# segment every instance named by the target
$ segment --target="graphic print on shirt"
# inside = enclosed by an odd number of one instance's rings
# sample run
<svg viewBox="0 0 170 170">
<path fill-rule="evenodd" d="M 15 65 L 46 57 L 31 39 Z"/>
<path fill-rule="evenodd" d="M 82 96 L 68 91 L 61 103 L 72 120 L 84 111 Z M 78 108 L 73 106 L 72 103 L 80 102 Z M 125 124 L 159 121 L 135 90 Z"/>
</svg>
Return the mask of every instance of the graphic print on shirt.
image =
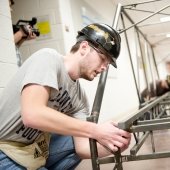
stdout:
<svg viewBox="0 0 170 170">
<path fill-rule="evenodd" d="M 17 134 L 22 137 L 30 141 L 31 140 L 35 140 L 38 136 L 39 138 L 39 135 L 43 132 L 37 129 L 34 129 L 29 127 L 25 127 L 23 123 L 16 131 L 16 135 Z"/>
<path fill-rule="evenodd" d="M 34 159 L 35 159 L 41 156 L 45 157 L 47 160 L 48 154 L 48 144 L 46 140 L 44 139 L 41 140 L 37 142 L 38 147 L 39 148 L 35 147 L 34 154 Z"/>
<path fill-rule="evenodd" d="M 59 89 L 58 95 L 57 95 L 51 99 L 50 100 L 51 104 L 52 103 L 53 108 L 55 108 L 59 111 L 65 113 L 66 113 L 73 107 L 71 101 L 71 97 L 70 97 L 68 92 L 67 90 L 63 90 L 63 89 L 61 86 Z"/>
</svg>

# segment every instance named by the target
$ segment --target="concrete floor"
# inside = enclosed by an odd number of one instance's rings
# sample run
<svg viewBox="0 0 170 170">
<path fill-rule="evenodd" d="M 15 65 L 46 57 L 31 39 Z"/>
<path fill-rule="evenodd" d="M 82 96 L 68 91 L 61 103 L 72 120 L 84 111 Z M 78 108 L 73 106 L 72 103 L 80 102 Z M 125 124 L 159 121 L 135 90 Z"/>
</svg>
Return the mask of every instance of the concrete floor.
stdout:
<svg viewBox="0 0 170 170">
<path fill-rule="evenodd" d="M 170 158 L 161 158 L 163 159 L 159 159 L 149 160 L 139 161 L 127 162 L 123 163 L 123 170 L 170 170 Z M 154 133 L 154 137 L 156 152 L 166 151 L 170 151 L 170 130 L 166 130 L 162 131 L 155 131 Z M 143 145 L 139 152 L 139 154 L 144 154 L 151 153 L 151 147 L 150 136 L 149 136 Z M 85 160 L 75 169 L 78 170 L 92 170 L 91 161 L 89 160 Z M 114 166 L 115 165 L 111 163 L 109 164 L 101 165 L 100 168 L 102 170 L 113 170 Z M 131 144 L 129 148 L 133 148 L 132 147 L 134 144 L 134 140 L 133 138 Z M 129 154 L 129 149 L 122 153 L 125 154 Z"/>
</svg>

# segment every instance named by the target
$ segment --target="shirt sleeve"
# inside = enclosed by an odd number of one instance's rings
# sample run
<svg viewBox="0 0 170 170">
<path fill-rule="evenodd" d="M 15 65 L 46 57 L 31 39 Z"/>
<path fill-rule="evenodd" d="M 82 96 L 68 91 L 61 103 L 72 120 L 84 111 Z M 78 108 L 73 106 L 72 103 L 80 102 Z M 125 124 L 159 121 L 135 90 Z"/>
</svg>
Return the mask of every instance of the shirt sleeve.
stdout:
<svg viewBox="0 0 170 170">
<path fill-rule="evenodd" d="M 56 56 L 53 51 L 50 51 L 50 49 L 42 49 L 44 50 L 40 50 L 32 55 L 30 60 L 29 63 L 25 63 L 25 67 L 27 67 L 22 83 L 20 91 L 21 89 L 21 92 L 25 85 L 30 84 L 38 84 L 44 86 L 48 86 L 58 90 L 57 71 L 59 70 L 60 64 L 56 62 Z"/>
</svg>

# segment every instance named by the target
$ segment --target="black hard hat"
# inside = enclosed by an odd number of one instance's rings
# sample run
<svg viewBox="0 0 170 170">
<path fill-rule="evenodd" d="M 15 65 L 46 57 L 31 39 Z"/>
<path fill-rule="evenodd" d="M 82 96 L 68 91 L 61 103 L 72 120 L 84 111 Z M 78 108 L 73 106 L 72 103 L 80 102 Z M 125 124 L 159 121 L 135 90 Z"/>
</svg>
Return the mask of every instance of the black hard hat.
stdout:
<svg viewBox="0 0 170 170">
<path fill-rule="evenodd" d="M 112 65 L 117 68 L 116 61 L 117 57 L 118 58 L 120 51 L 121 40 L 120 36 L 117 31 L 113 29 L 113 28 L 106 24 L 93 23 L 85 27 L 80 31 L 78 31 L 77 41 L 84 40 L 90 41 L 94 46 L 100 49 L 106 53 L 106 55 L 108 55 L 110 56 L 112 61 L 111 62 Z"/>
</svg>

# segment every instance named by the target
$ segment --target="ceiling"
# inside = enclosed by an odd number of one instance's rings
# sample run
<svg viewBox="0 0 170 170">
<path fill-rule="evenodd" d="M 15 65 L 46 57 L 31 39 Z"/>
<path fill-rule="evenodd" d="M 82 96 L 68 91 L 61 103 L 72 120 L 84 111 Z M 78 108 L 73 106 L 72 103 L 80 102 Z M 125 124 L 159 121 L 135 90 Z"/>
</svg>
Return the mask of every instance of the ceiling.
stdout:
<svg viewBox="0 0 170 170">
<path fill-rule="evenodd" d="M 170 33 L 170 21 L 168 22 L 160 22 L 160 18 L 165 17 L 170 17 L 170 0 L 104 0 L 106 1 L 100 0 L 85 0 L 90 6 L 96 10 L 97 9 L 101 9 L 97 11 L 102 13 L 102 15 L 106 18 L 113 18 L 115 13 L 116 12 L 114 12 L 118 3 L 121 3 L 126 11 L 130 16 L 135 23 L 150 15 L 152 15 L 154 11 L 155 12 L 160 10 L 165 7 L 169 5 L 169 7 L 164 10 L 160 12 L 162 14 L 157 14 L 150 18 L 149 18 L 138 25 L 139 28 L 147 38 L 152 45 L 154 50 L 157 64 L 169 59 L 170 61 L 170 37 L 166 37 L 166 34 Z M 135 4 L 138 3 L 138 5 L 124 6 L 131 4 Z"/>
</svg>

